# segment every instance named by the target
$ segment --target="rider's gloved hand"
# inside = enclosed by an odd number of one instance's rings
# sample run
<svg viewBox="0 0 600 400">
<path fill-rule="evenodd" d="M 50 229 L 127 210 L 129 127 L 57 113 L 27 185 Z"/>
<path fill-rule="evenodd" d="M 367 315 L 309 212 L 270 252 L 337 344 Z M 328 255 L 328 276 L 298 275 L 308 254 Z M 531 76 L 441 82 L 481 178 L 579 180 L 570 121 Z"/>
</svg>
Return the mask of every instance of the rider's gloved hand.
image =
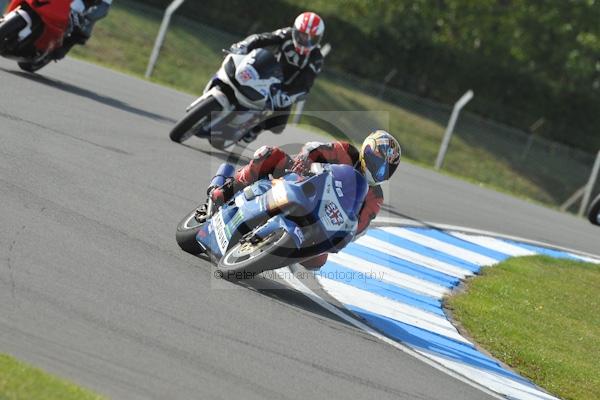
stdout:
<svg viewBox="0 0 600 400">
<path fill-rule="evenodd" d="M 248 49 L 246 44 L 242 42 L 238 42 L 240 43 L 233 44 L 230 49 L 230 52 L 234 54 L 244 55 L 248 53 Z"/>
<path fill-rule="evenodd" d="M 283 91 L 280 90 L 272 96 L 272 106 L 274 110 L 277 109 L 283 109 L 288 107 L 291 106 L 293 101 L 289 95 Z"/>
<path fill-rule="evenodd" d="M 310 164 L 311 164 L 309 160 L 301 156 L 296 158 L 293 162 L 291 170 L 296 173 L 300 175 L 305 175 L 310 169 Z"/>
<path fill-rule="evenodd" d="M 232 198 L 234 194 L 234 180 L 231 178 L 229 178 L 222 187 L 213 187 L 209 188 L 207 193 L 209 197 L 216 206 L 220 206 L 224 204 Z"/>
</svg>

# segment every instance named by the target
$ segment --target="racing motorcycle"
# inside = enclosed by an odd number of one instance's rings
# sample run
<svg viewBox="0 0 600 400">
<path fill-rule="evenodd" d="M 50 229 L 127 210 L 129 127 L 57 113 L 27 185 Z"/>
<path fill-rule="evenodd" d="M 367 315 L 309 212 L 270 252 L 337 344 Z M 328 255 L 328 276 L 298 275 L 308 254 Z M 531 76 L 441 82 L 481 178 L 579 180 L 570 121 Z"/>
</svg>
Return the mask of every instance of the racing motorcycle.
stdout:
<svg viewBox="0 0 600 400">
<path fill-rule="evenodd" d="M 236 54 L 228 51 L 220 69 L 207 85 L 202 96 L 188 106 L 186 115 L 177 123 L 170 133 L 170 139 L 180 144 L 193 136 L 207 138 L 213 147 L 223 150 L 232 146 L 238 142 L 253 128 L 272 115 L 273 96 L 280 91 L 283 80 L 283 73 L 281 67 L 272 52 L 265 49 L 255 49 L 244 55 Z M 298 101 L 303 95 L 299 94 L 291 98 L 292 102 Z"/>
<path fill-rule="evenodd" d="M 17 61 L 20 68 L 29 72 L 34 72 L 40 69 L 52 61 L 52 52 L 62 46 L 63 39 L 70 29 L 71 0 L 12 0 L 7 9 L 8 13 L 0 20 L 0 55 Z"/>
<path fill-rule="evenodd" d="M 351 166 L 313 163 L 309 173 L 300 175 L 292 171 L 277 179 L 262 179 L 240 191 L 227 203 L 218 208 L 210 201 L 190 213 L 179 223 L 176 233 L 177 244 L 185 251 L 196 255 L 207 254 L 217 265 L 217 270 L 224 279 L 244 279 L 264 271 L 278 269 L 313 257 L 324 252 L 338 251 L 353 239 L 358 225 L 358 216 L 368 189 L 367 182 L 363 175 Z M 229 164 L 221 164 L 208 189 L 223 185 L 227 178 L 234 175 L 234 167 Z"/>
<path fill-rule="evenodd" d="M 600 195 L 598 195 L 591 204 L 591 205 L 588 212 L 588 218 L 591 223 L 595 225 L 600 225 Z"/>
</svg>

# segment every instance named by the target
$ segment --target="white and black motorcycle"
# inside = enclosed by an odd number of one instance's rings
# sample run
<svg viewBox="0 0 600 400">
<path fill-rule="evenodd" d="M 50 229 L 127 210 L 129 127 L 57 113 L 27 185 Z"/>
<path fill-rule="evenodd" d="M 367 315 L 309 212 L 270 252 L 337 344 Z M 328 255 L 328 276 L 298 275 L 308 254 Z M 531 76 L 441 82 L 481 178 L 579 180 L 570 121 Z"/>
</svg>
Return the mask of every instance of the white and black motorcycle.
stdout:
<svg viewBox="0 0 600 400">
<path fill-rule="evenodd" d="M 175 125 L 170 134 L 170 139 L 180 144 L 193 136 L 207 138 L 213 147 L 220 149 L 225 149 L 232 146 L 244 138 L 246 134 L 273 114 L 274 97 L 280 92 L 283 79 L 283 73 L 279 63 L 271 52 L 265 49 L 255 49 L 244 55 L 228 53 L 223 62 L 222 66 L 206 87 L 202 96 L 188 106 L 186 115 Z M 292 102 L 297 101 L 301 96 L 297 96 Z"/>
</svg>

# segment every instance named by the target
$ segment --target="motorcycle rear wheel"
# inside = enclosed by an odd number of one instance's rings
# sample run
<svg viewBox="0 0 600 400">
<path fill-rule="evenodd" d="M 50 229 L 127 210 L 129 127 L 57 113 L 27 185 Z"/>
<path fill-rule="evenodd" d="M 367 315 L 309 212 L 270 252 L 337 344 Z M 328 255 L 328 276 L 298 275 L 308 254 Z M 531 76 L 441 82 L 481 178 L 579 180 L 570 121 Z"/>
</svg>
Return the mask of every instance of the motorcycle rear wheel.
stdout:
<svg viewBox="0 0 600 400">
<path fill-rule="evenodd" d="M 175 126 L 170 133 L 170 139 L 177 143 L 182 143 L 195 135 L 194 128 L 205 119 L 210 117 L 211 112 L 223 110 L 222 109 L 221 105 L 211 96 L 203 100 L 191 109 Z"/>
<path fill-rule="evenodd" d="M 591 223 L 595 225 L 600 225 L 600 195 L 598 195 L 592 203 L 588 212 L 588 218 Z"/>
<path fill-rule="evenodd" d="M 45 58 L 37 62 L 19 62 L 18 65 L 21 69 L 25 71 L 30 73 L 34 73 L 41 69 L 47 65 L 52 61 L 52 59 L 48 57 Z"/>
<path fill-rule="evenodd" d="M 278 269 L 293 264 L 289 257 L 297 251 L 292 237 L 288 233 L 283 230 L 278 230 L 258 243 L 252 244 L 248 242 L 242 243 L 238 243 L 226 252 L 219 262 L 217 268 L 222 278 L 232 280 L 249 278 L 265 271 Z"/>
</svg>

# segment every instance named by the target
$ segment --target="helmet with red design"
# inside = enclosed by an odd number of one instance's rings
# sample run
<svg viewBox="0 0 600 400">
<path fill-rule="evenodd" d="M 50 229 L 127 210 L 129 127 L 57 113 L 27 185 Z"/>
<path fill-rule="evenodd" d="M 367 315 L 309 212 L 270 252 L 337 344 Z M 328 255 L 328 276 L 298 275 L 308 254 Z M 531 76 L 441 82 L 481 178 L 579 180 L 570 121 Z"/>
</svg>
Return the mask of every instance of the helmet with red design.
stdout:
<svg viewBox="0 0 600 400">
<path fill-rule="evenodd" d="M 377 130 L 369 135 L 364 141 L 360 151 L 360 160 L 361 166 L 369 185 L 373 186 L 378 185 L 387 180 L 393 175 L 399 164 L 401 159 L 401 148 L 397 140 L 389 133 L 383 130 Z"/>
<path fill-rule="evenodd" d="M 292 39 L 297 53 L 304 55 L 308 55 L 320 42 L 323 36 L 325 28 L 325 25 L 321 17 L 319 17 L 316 13 L 310 12 L 305 12 L 296 17 L 292 31 Z"/>
</svg>

